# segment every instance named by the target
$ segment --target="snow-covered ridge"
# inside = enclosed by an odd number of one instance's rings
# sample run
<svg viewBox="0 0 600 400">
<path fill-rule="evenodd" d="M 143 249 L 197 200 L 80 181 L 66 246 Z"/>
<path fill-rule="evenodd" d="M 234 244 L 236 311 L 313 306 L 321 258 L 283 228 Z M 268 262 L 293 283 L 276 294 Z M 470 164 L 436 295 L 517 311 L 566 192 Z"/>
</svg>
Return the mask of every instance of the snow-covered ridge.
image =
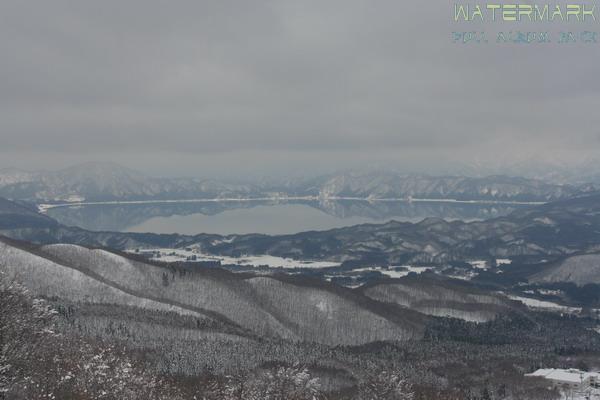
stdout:
<svg viewBox="0 0 600 400">
<path fill-rule="evenodd" d="M 108 303 L 139 307 L 152 310 L 172 311 L 182 314 L 204 317 L 192 311 L 175 306 L 132 295 L 98 281 L 77 270 L 70 268 L 36 255 L 0 242 L 0 268 L 6 273 L 22 283 L 30 290 L 36 294 L 48 297 L 57 297 L 69 299 L 75 301 L 87 301 L 99 303 Z M 71 245 L 61 245 L 73 252 L 84 253 L 87 249 Z"/>
</svg>

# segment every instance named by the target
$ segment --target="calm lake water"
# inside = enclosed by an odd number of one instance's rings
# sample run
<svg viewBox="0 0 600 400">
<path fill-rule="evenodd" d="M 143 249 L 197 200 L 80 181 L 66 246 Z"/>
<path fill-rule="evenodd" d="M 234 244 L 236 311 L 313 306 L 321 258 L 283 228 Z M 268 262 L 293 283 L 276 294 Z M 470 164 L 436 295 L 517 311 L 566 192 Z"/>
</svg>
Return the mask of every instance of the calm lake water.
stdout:
<svg viewBox="0 0 600 400">
<path fill-rule="evenodd" d="M 228 210 L 216 215 L 209 215 L 195 214 L 184 216 L 178 215 L 167 217 L 154 217 L 140 224 L 127 228 L 131 232 L 176 232 L 189 234 L 203 232 L 226 234 L 237 233 L 253 233 L 282 234 L 313 230 L 325 230 L 333 228 L 370 222 L 378 222 L 382 220 L 365 217 L 356 216 L 341 218 L 327 214 L 320 210 L 303 204 L 286 204 L 282 205 L 261 205 L 251 208 Z"/>
<path fill-rule="evenodd" d="M 324 203 L 312 202 L 271 203 L 262 201 L 252 202 L 216 202 L 196 203 L 132 204 L 121 205 L 109 204 L 61 207 L 48 210 L 48 215 L 67 225 L 76 226 L 92 230 L 193 234 L 202 233 L 233 234 L 253 233 L 274 234 L 288 234 L 311 230 L 323 230 L 365 223 L 380 223 L 392 220 L 416 222 L 428 217 L 436 217 L 451 220 L 471 220 L 486 219 L 505 215 L 516 209 L 513 205 L 433 203 L 376 202 L 344 200 Z"/>
</svg>

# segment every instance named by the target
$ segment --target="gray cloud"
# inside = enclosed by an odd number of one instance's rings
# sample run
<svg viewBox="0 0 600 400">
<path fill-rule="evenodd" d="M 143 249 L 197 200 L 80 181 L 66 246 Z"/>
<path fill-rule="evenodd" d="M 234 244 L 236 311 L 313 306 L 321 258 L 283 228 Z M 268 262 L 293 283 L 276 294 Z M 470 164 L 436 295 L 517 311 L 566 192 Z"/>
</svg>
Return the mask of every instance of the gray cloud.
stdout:
<svg viewBox="0 0 600 400">
<path fill-rule="evenodd" d="M 136 167 L 180 171 L 200 170 L 216 174 L 228 167 L 232 173 L 309 165 L 314 169 L 400 161 L 441 162 L 494 155 L 529 157 L 533 153 L 562 154 L 577 158 L 600 151 L 598 138 L 600 87 L 597 71 L 600 60 L 600 45 L 463 45 L 451 43 L 452 30 L 470 30 L 477 25 L 453 23 L 451 3 L 354 0 L 302 1 L 275 0 L 241 1 L 7 1 L 0 3 L 0 157 L 8 164 L 57 167 L 74 161 L 109 159 Z M 540 30 L 537 24 L 522 26 Z M 486 26 L 491 33 L 499 26 Z M 568 25 L 575 31 L 585 27 Z M 551 26 L 556 31 L 566 27 Z"/>
</svg>

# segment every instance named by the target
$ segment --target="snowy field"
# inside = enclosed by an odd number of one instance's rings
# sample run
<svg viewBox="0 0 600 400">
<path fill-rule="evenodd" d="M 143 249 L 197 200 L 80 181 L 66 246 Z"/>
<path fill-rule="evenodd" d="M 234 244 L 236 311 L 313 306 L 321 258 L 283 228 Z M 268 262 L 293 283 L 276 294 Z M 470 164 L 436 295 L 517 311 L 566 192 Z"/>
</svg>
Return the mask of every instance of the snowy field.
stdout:
<svg viewBox="0 0 600 400">
<path fill-rule="evenodd" d="M 583 310 L 579 307 L 574 307 L 564 306 L 554 302 L 546 301 L 526 297 L 511 295 L 506 295 L 512 300 L 519 301 L 524 304 L 529 308 L 550 311 L 569 313 L 579 313 Z"/>
<path fill-rule="evenodd" d="M 257 267 L 264 266 L 272 268 L 284 268 L 288 269 L 301 268 L 310 268 L 315 269 L 335 267 L 339 267 L 341 263 L 322 261 L 297 260 L 268 255 L 250 256 L 237 257 L 219 256 L 204 254 L 193 248 L 183 249 L 158 248 L 156 249 L 143 249 L 138 252 L 135 250 L 128 250 L 127 252 L 132 254 L 151 255 L 150 259 L 154 261 L 169 262 L 180 262 L 184 261 L 191 262 L 219 262 L 223 265 L 237 265 Z"/>
<path fill-rule="evenodd" d="M 319 269 L 340 267 L 341 263 L 337 262 L 308 260 L 297 260 L 289 258 L 285 258 L 268 255 L 233 257 L 204 254 L 197 249 L 189 247 L 185 249 L 164 248 L 144 249 L 130 249 L 125 252 L 132 254 L 143 255 L 153 261 L 164 262 L 219 262 L 223 265 L 237 265 L 249 267 L 262 267 L 292 269 Z M 365 267 L 352 270 L 352 273 L 378 272 L 391 278 L 400 278 L 408 275 L 412 273 L 420 274 L 433 269 L 433 267 L 425 266 L 419 266 L 401 265 L 403 266 L 375 267 Z"/>
<path fill-rule="evenodd" d="M 433 267 L 418 267 L 410 266 L 404 265 L 406 266 L 390 266 L 386 268 L 384 267 L 370 267 L 355 269 L 351 272 L 366 272 L 375 271 L 392 278 L 400 278 L 406 276 L 410 273 L 413 272 L 417 274 L 420 274 L 429 270 Z"/>
<path fill-rule="evenodd" d="M 392 278 L 399 278 L 407 275 L 412 272 L 417 273 L 415 274 L 420 274 L 427 271 L 432 269 L 432 267 L 422 267 L 404 266 L 400 267 L 406 270 L 394 270 L 399 267 L 392 266 L 387 270 L 384 269 L 380 271 L 383 274 L 388 276 Z"/>
<path fill-rule="evenodd" d="M 484 260 L 474 260 L 476 261 L 471 261 L 467 262 L 474 268 L 477 269 L 486 270 L 488 269 L 487 262 Z"/>
</svg>

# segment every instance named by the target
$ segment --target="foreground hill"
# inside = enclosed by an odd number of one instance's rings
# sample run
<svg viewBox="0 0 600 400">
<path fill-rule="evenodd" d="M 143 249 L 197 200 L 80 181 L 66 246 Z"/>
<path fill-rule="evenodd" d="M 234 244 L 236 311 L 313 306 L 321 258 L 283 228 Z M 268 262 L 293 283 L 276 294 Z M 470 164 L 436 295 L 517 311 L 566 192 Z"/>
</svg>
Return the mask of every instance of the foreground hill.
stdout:
<svg viewBox="0 0 600 400">
<path fill-rule="evenodd" d="M 104 250 L 94 250 L 72 245 L 50 245 L 35 249 L 35 253 L 6 244 L 0 244 L 0 264 L 5 271 L 14 275 L 35 293 L 50 298 L 56 297 L 70 301 L 97 304 L 114 304 L 155 310 L 170 311 L 218 322 L 229 332 L 240 332 L 247 336 L 272 337 L 297 341 L 307 341 L 328 344 L 357 344 L 387 340 L 402 340 L 421 337 L 425 320 L 418 313 L 387 306 L 344 288 L 283 278 L 235 275 L 221 271 L 170 269 L 134 261 Z"/>
<path fill-rule="evenodd" d="M 575 365 L 585 362 L 596 368 L 600 336 L 594 330 L 596 320 L 545 313 L 535 313 L 484 288 L 427 274 L 377 281 L 355 291 L 302 277 L 229 273 L 220 269 L 153 264 L 129 258 L 117 252 L 65 244 L 39 246 L 3 239 L 0 245 L 0 310 L 0 330 L 10 346 L 0 359 L 0 369 L 9 373 L 0 377 L 0 388 L 11 398 L 89 398 L 91 392 L 104 399 L 107 393 L 120 393 L 116 398 L 223 399 L 266 399 L 274 393 L 281 399 L 355 399 L 396 398 L 401 394 L 416 399 L 462 399 L 478 393 L 503 391 L 509 399 L 553 399 L 545 384 L 522 376 L 534 366 Z M 23 284 L 30 299 L 12 303 L 11 291 Z M 45 310 L 42 316 L 31 315 L 30 309 Z"/>
</svg>

